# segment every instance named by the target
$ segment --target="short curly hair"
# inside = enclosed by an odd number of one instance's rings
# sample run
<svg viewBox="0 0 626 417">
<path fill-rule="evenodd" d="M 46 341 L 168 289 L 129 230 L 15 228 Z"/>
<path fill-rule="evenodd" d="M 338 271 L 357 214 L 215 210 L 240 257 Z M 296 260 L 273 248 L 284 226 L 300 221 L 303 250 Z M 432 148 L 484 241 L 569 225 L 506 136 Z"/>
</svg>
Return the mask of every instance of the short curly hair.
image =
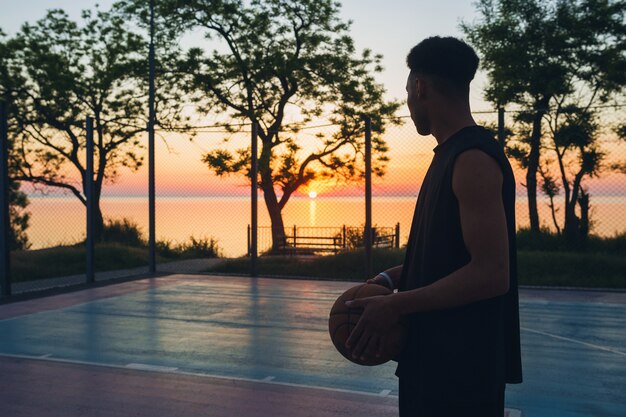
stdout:
<svg viewBox="0 0 626 417">
<path fill-rule="evenodd" d="M 474 77 L 479 64 L 479 59 L 473 48 L 463 41 L 453 37 L 445 37 L 434 36 L 425 39 L 412 48 L 407 57 L 407 64 L 413 74 L 423 74 L 436 77 L 445 82 L 459 92 L 468 92 L 470 83 Z"/>
</svg>

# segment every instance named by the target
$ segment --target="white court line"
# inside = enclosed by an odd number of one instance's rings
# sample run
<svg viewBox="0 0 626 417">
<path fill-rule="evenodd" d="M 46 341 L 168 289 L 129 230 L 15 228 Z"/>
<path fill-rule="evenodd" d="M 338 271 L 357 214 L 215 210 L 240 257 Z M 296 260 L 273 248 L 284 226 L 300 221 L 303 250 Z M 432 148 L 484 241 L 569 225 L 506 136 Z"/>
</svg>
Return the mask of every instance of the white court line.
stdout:
<svg viewBox="0 0 626 417">
<path fill-rule="evenodd" d="M 376 393 L 336 388 L 274 381 L 270 381 L 266 378 L 262 379 L 257 379 L 238 377 L 234 377 L 211 374 L 190 372 L 183 371 L 177 370 L 167 372 L 175 374 L 217 379 L 231 381 L 238 381 L 254 383 L 261 383 L 301 388 L 315 389 L 334 392 L 380 397 L 380 393 Z M 24 359 L 45 361 L 83 365 L 111 368 L 116 369 L 129 369 L 128 366 L 101 363 L 57 358 L 34 356 L 25 355 L 0 353 L 0 357 Z M 163 373 L 161 369 L 166 367 L 149 366 L 148 368 L 140 368 L 145 371 L 150 372 Z M 397 395 L 388 395 L 387 398 L 398 398 Z"/>
<path fill-rule="evenodd" d="M 398 395 L 391 395 L 389 390 L 383 390 L 378 393 L 374 393 L 352 390 L 325 387 L 309 385 L 280 382 L 272 381 L 276 377 L 270 376 L 260 380 L 248 378 L 232 377 L 217 375 L 196 373 L 181 371 L 176 368 L 171 368 L 160 366 L 137 364 L 131 364 L 124 366 L 83 361 L 64 359 L 39 356 L 34 356 L 0 353 L 0 357 L 4 357 L 66 363 L 120 369 L 129 369 L 129 365 L 137 365 L 142 367 L 133 369 L 140 369 L 149 372 L 161 373 L 165 369 L 172 369 L 174 370 L 165 372 L 183 375 L 234 381 L 250 382 L 255 383 L 262 383 L 301 388 L 316 389 L 328 391 L 360 395 L 392 398 L 397 399 Z M 520 410 L 505 408 L 505 417 L 523 417 Z"/>
<path fill-rule="evenodd" d="M 150 371 L 159 372 L 174 372 L 179 368 L 175 367 L 170 367 L 155 365 L 144 364 L 138 363 L 130 363 L 125 366 L 125 367 L 130 369 Z"/>
<path fill-rule="evenodd" d="M 520 327 L 520 329 L 526 331 L 546 336 L 561 340 L 567 341 L 583 345 L 589 347 L 614 353 L 622 356 L 626 356 L 626 352 L 621 351 L 611 348 L 604 346 L 593 344 L 578 340 L 549 333 L 528 328 L 524 327 Z"/>
</svg>

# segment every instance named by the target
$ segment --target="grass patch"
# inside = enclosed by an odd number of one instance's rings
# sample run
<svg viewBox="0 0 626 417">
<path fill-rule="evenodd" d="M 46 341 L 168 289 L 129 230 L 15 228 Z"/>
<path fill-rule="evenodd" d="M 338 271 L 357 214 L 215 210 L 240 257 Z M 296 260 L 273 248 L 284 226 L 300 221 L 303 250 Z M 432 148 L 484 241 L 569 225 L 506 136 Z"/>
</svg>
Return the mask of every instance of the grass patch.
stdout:
<svg viewBox="0 0 626 417">
<path fill-rule="evenodd" d="M 86 270 L 86 250 L 83 242 L 74 245 L 62 246 L 38 250 L 15 251 L 11 253 L 11 282 L 21 282 L 49 278 L 84 274 Z M 120 220 L 108 220 L 105 225 L 100 242 L 96 243 L 94 265 L 96 272 L 135 268 L 148 265 L 149 255 L 147 242 L 142 238 L 142 233 L 137 224 L 127 219 Z M 174 243 L 167 241 L 156 241 L 156 257 L 157 263 L 163 263 L 178 260 L 198 258 L 212 258 L 221 256 L 221 250 L 216 239 L 210 238 L 196 238 L 192 236 L 184 243 Z"/>
<path fill-rule="evenodd" d="M 519 251 L 538 251 L 588 253 L 598 253 L 619 254 L 626 255 L 626 233 L 617 234 L 611 237 L 601 237 L 593 235 L 589 236 L 585 242 L 574 246 L 566 241 L 563 237 L 545 230 L 543 230 L 539 233 L 533 233 L 528 229 L 520 229 L 517 234 L 517 246 Z"/>
<path fill-rule="evenodd" d="M 84 245 L 77 245 L 73 246 L 63 246 L 40 250 L 16 251 L 11 254 L 11 282 L 18 282 L 29 281 L 47 278 L 84 274 L 86 269 L 86 253 Z M 131 268 L 148 265 L 148 249 L 113 243 L 104 243 L 96 245 L 96 255 L 94 260 L 96 272 Z"/>
<path fill-rule="evenodd" d="M 520 285 L 556 286 L 596 288 L 626 288 L 626 257 L 614 254 L 531 251 L 518 251 L 518 276 Z M 259 258 L 258 267 L 260 275 L 277 276 L 294 276 L 362 282 L 365 276 L 364 256 L 363 251 L 352 251 L 332 256 L 314 257 L 309 258 L 269 256 Z M 373 250 L 374 271 L 380 271 L 402 263 L 404 259 L 404 249 L 392 250 Z M 248 274 L 250 270 L 250 261 L 247 257 L 227 261 L 212 268 L 209 272 Z"/>
<path fill-rule="evenodd" d="M 364 251 L 348 251 L 336 255 L 328 256 L 297 257 L 293 256 L 263 256 L 258 258 L 258 265 L 259 273 L 263 275 L 309 277 L 335 280 L 362 281 L 365 274 Z M 372 251 L 374 270 L 383 270 L 401 264 L 404 259 L 404 250 L 388 249 L 376 249 Z M 210 272 L 235 273 L 249 274 L 250 268 L 250 258 L 238 258 L 223 262 L 210 270 Z"/>
<path fill-rule="evenodd" d="M 602 253 L 583 253 L 561 252 L 531 251 L 519 251 L 518 260 L 519 284 L 526 285 L 554 286 L 626 289 L 626 257 L 618 255 Z"/>
</svg>

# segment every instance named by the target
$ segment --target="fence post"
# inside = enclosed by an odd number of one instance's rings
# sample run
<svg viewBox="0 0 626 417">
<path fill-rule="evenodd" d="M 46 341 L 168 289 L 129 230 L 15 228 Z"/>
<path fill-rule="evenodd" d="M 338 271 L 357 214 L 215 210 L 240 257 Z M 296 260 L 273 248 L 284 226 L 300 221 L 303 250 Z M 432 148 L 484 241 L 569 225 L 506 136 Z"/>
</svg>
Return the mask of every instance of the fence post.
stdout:
<svg viewBox="0 0 626 417">
<path fill-rule="evenodd" d="M 342 247 L 345 249 L 347 246 L 347 234 L 346 225 L 344 224 L 342 229 L 343 238 L 343 242 Z"/>
<path fill-rule="evenodd" d="M 372 249 L 372 180 L 371 176 L 372 172 L 371 163 L 371 120 L 369 116 L 364 116 L 365 126 L 365 227 L 364 234 L 365 256 L 365 270 L 366 278 L 370 278 L 373 274 Z"/>
<path fill-rule="evenodd" d="M 149 109 L 148 132 L 148 152 L 149 160 L 148 164 L 149 188 L 149 223 L 148 242 L 149 250 L 148 269 L 150 274 L 156 273 L 156 217 L 155 208 L 156 204 L 155 189 L 155 121 L 156 117 L 155 112 L 155 61 L 154 30 L 154 0 L 150 0 L 150 34 L 149 57 Z"/>
<path fill-rule="evenodd" d="M 247 229 L 247 256 L 250 256 L 251 254 L 251 228 L 250 224 L 248 224 Z"/>
<path fill-rule="evenodd" d="M 87 218 L 86 231 L 86 279 L 87 283 L 92 283 L 95 281 L 94 262 L 95 243 L 94 238 L 95 225 L 94 218 L 94 185 L 93 181 L 94 175 L 94 151 L 93 128 L 93 118 L 88 116 L 86 120 L 86 169 L 84 183 L 85 181 L 86 207 Z"/>
<path fill-rule="evenodd" d="M 504 107 L 499 107 L 498 110 L 498 140 L 500 144 L 504 147 L 505 143 L 505 122 L 504 118 L 505 114 L 505 110 Z"/>
<path fill-rule="evenodd" d="M 400 225 L 399 221 L 396 225 L 395 232 L 395 248 L 398 249 L 399 247 L 400 229 Z"/>
<path fill-rule="evenodd" d="M 8 112 L 6 102 L 0 100 L 0 198 L 0 254 L 2 266 L 0 272 L 0 298 L 11 296 L 10 257 L 10 227 L 9 194 L 8 155 L 9 148 L 8 141 Z"/>
<path fill-rule="evenodd" d="M 257 184 L 258 172 L 258 162 L 257 158 L 258 150 L 258 130 L 258 123 L 253 121 L 251 133 L 251 233 L 250 244 L 251 248 L 250 252 L 251 264 L 251 268 L 250 273 L 252 277 L 258 277 L 258 272 L 257 258 L 258 254 L 258 188 Z"/>
<path fill-rule="evenodd" d="M 294 254 L 297 253 L 297 228 L 295 224 L 293 227 L 293 243 L 294 251 L 293 249 Z"/>
</svg>

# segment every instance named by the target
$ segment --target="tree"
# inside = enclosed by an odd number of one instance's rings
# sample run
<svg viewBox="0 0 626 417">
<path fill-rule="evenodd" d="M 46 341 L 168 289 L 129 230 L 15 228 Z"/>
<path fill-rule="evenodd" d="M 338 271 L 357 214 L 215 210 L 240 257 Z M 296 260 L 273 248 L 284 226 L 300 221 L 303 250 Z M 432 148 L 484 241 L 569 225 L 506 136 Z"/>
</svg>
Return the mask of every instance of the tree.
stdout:
<svg viewBox="0 0 626 417">
<path fill-rule="evenodd" d="M 147 42 L 145 38 L 127 29 L 127 24 L 123 17 L 110 12 L 96 11 L 82 11 L 82 26 L 70 20 L 63 10 L 50 10 L 46 16 L 33 25 L 25 24 L 13 40 L 14 56 L 8 63 L 10 72 L 24 80 L 24 93 L 14 101 L 19 132 L 20 171 L 16 178 L 23 181 L 29 181 L 37 187 L 56 187 L 70 192 L 84 204 L 86 186 L 90 180 L 94 185 L 95 238 L 99 239 L 105 224 L 99 202 L 103 185 L 116 180 L 122 167 L 135 171 L 143 164 L 142 147 L 138 135 L 146 130 L 147 110 Z M 167 90 L 167 96 L 162 93 L 157 96 L 162 123 L 174 123 L 180 120 L 180 107 L 178 97 Z M 87 115 L 94 117 L 94 178 L 87 178 L 84 155 L 85 149 L 85 123 Z"/>
<path fill-rule="evenodd" d="M 622 122 L 622 123 L 615 127 L 614 132 L 618 136 L 619 140 L 626 142 L 626 122 Z M 626 160 L 616 162 L 611 165 L 611 169 L 619 173 L 626 174 Z"/>
<path fill-rule="evenodd" d="M 209 55 L 202 48 L 190 48 L 178 65 L 180 73 L 187 81 L 190 92 L 201 92 L 200 111 L 216 111 L 228 118 L 223 124 L 231 130 L 236 122 L 258 123 L 261 146 L 259 160 L 259 184 L 271 221 L 274 251 L 284 245 L 285 237 L 282 210 L 297 189 L 320 177 L 352 180 L 360 178 L 363 170 L 359 161 L 363 151 L 363 116 L 368 114 L 372 118 L 373 152 L 376 158 L 374 173 L 384 175 L 387 146 L 380 136 L 388 123 L 398 123 L 394 116 L 398 103 L 383 100 L 384 88 L 373 79 L 372 73 L 380 70 L 381 55 L 373 55 L 368 49 L 357 57 L 353 41 L 349 35 L 349 24 L 338 19 L 339 5 L 331 0 L 306 0 L 297 2 L 282 0 L 201 0 L 191 1 L 163 0 L 158 2 L 159 16 L 166 16 L 165 27 L 184 31 L 199 30 L 216 46 Z M 248 147 L 235 152 L 219 148 L 202 156 L 204 161 L 217 175 L 237 174 L 250 176 L 250 151 Z M 336 125 L 334 131 L 317 135 L 317 149 L 303 154 L 303 139 L 298 137 L 300 129 L 308 122 L 322 119 Z M 145 10 L 144 1 L 128 0 L 123 4 L 129 11 Z M 288 117 L 298 122 L 287 123 Z"/>
<path fill-rule="evenodd" d="M 563 235 L 569 243 L 582 244 L 587 237 L 590 229 L 589 208 L 590 201 L 588 192 L 583 188 L 583 180 L 587 177 L 593 177 L 599 175 L 605 154 L 600 148 L 597 135 L 599 128 L 595 120 L 595 115 L 591 111 L 573 106 L 555 109 L 554 119 L 550 122 L 551 136 L 551 149 L 556 157 L 562 188 L 564 192 L 564 218 Z M 578 205 L 581 215 L 577 217 L 576 210 Z"/>
<path fill-rule="evenodd" d="M 559 125 L 564 108 L 575 106 L 587 113 L 594 105 L 608 102 L 612 97 L 622 94 L 625 85 L 626 59 L 624 54 L 625 30 L 623 25 L 626 2 L 603 0 L 551 1 L 529 0 L 480 0 L 477 4 L 481 20 L 474 24 L 462 23 L 462 29 L 483 56 L 483 67 L 487 72 L 489 83 L 485 97 L 497 106 L 512 104 L 520 105 L 521 110 L 514 121 L 522 126 L 509 147 L 509 154 L 517 159 L 525 170 L 531 231 L 539 233 L 540 227 L 537 205 L 537 175 L 541 169 L 541 155 L 545 153 L 545 129 L 550 120 Z M 584 151 L 579 147 L 564 146 L 565 135 L 559 128 L 550 130 L 552 146 L 559 161 L 563 150 L 569 151 L 575 148 L 589 156 L 597 146 L 586 147 Z M 579 186 L 570 187 L 567 178 L 561 173 L 564 189 L 572 188 L 570 207 L 577 204 Z M 597 173 L 597 166 L 590 171 L 586 168 L 581 170 L 583 176 Z M 573 220 L 570 210 L 566 209 L 566 219 Z M 570 116 L 569 127 L 577 125 Z M 581 114 L 578 120 L 588 119 L 588 115 Z M 601 156 L 598 152 L 591 159 Z M 586 155 L 580 162 L 587 161 Z"/>
<path fill-rule="evenodd" d="M 0 30 L 0 100 L 4 102 L 7 109 L 8 123 L 9 149 L 9 206 L 10 228 L 9 246 L 11 250 L 19 250 L 26 249 L 30 246 L 26 232 L 29 225 L 30 215 L 26 210 L 29 204 L 28 196 L 21 190 L 21 183 L 13 179 L 19 169 L 19 162 L 15 157 L 14 139 L 17 133 L 13 115 L 13 102 L 16 95 L 20 93 L 20 80 L 13 77 L 9 72 L 6 64 L 10 58 L 11 46 L 6 42 L 4 33 Z"/>
</svg>

